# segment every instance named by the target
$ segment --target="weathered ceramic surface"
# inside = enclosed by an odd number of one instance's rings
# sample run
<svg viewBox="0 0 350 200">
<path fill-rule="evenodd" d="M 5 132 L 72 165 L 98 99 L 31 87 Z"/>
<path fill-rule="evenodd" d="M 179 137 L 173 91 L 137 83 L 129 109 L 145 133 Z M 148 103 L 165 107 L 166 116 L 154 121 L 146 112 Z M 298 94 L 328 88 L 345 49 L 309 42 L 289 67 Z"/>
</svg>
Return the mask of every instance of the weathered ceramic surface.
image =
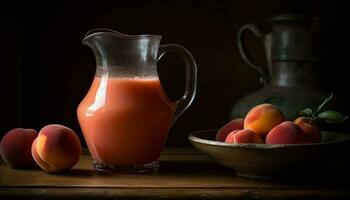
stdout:
<svg viewBox="0 0 350 200">
<path fill-rule="evenodd" d="M 238 48 L 243 60 L 253 69 L 259 73 L 260 79 L 264 84 L 263 88 L 248 94 L 236 101 L 231 110 L 230 118 L 232 119 L 245 116 L 248 111 L 253 107 L 262 103 L 270 103 L 280 108 L 289 120 L 294 120 L 298 115 L 299 111 L 309 107 L 316 107 L 330 94 L 321 87 L 321 82 L 319 74 L 319 53 L 318 38 L 317 20 L 312 20 L 306 16 L 290 14 L 281 14 L 275 16 L 270 19 L 270 23 L 272 31 L 264 34 L 255 24 L 247 24 L 241 27 L 237 34 Z M 253 32 L 264 44 L 267 63 L 267 67 L 260 67 L 254 64 L 256 62 L 249 60 L 249 55 L 246 55 L 244 47 L 243 36 L 248 31 Z"/>
<path fill-rule="evenodd" d="M 344 158 L 348 149 L 350 148 L 350 135 L 332 132 L 322 132 L 322 142 L 310 144 L 282 144 L 278 145 L 260 144 L 229 144 L 222 142 L 215 141 L 216 130 L 205 130 L 192 133 L 189 135 L 189 139 L 195 148 L 212 157 L 225 166 L 236 170 L 236 173 L 241 176 L 253 178 L 295 178 L 298 176 L 315 174 L 328 169 L 326 168 L 335 163 L 340 163 L 339 160 Z"/>
</svg>

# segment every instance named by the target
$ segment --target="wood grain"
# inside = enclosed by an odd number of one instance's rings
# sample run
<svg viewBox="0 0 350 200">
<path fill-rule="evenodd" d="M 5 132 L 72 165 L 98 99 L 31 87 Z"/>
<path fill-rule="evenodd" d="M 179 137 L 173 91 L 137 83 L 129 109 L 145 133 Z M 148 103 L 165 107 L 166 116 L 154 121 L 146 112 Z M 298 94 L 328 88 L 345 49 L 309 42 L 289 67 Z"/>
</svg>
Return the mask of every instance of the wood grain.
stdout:
<svg viewBox="0 0 350 200">
<path fill-rule="evenodd" d="M 6 197 L 15 198 L 39 199 L 43 198 L 48 199 L 78 199 L 82 198 L 87 199 L 111 198 L 144 199 L 223 199 L 227 198 L 234 199 L 259 199 L 263 197 L 273 199 L 293 199 L 304 197 L 315 199 L 329 197 L 333 199 L 343 199 L 350 198 L 349 186 L 346 182 L 312 181 L 272 181 L 248 179 L 237 177 L 232 170 L 223 167 L 215 162 L 210 158 L 205 156 L 190 148 L 176 148 L 174 149 L 166 149 L 163 153 L 161 157 L 160 169 L 157 174 L 112 174 L 106 175 L 96 174 L 91 165 L 92 159 L 88 154 L 84 153 L 79 162 L 74 168 L 67 173 L 63 174 L 48 174 L 39 169 L 23 170 L 12 169 L 2 162 L 0 165 L 0 198 Z"/>
</svg>

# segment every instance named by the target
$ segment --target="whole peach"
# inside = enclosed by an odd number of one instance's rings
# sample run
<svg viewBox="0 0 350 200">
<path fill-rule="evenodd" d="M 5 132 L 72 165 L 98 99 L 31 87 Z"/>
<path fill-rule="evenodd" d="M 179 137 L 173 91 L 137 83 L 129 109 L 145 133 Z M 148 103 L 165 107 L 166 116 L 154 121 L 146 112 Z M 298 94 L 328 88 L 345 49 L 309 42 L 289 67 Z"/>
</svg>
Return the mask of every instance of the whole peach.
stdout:
<svg viewBox="0 0 350 200">
<path fill-rule="evenodd" d="M 226 137 L 224 142 L 227 143 L 234 143 L 234 135 L 239 131 L 241 130 L 233 130 L 235 131 L 231 131 L 227 136 L 228 137 Z"/>
<path fill-rule="evenodd" d="M 65 171 L 73 167 L 78 161 L 80 157 L 81 151 L 81 145 L 79 139 L 74 131 L 62 125 L 55 124 L 51 124 L 46 126 L 41 129 L 37 137 L 34 141 L 32 147 L 32 154 L 34 159 L 39 166 L 46 172 L 53 173 Z"/>
<path fill-rule="evenodd" d="M 220 141 L 224 142 L 226 138 L 229 133 L 235 130 L 239 130 L 243 129 L 244 119 L 240 118 L 237 118 L 232 120 L 226 124 L 221 128 L 218 131 L 216 135 L 216 141 Z"/>
<path fill-rule="evenodd" d="M 260 136 L 254 132 L 250 130 L 246 129 L 242 129 L 244 130 L 238 130 L 231 132 L 228 136 L 225 141 L 227 143 L 232 143 L 236 144 L 245 143 L 260 143 L 260 144 L 264 143 L 264 142 Z"/>
<path fill-rule="evenodd" d="M 262 137 L 263 139 L 269 131 L 277 125 L 285 121 L 285 117 L 284 115 L 278 108 L 271 104 L 268 104 L 264 103 L 266 104 L 261 104 L 254 107 L 248 112 L 245 118 L 244 123 L 244 129 L 248 129 L 256 133 Z"/>
<path fill-rule="evenodd" d="M 12 130 L 11 130 L 4 135 L 0 143 L 0 150 L 1 156 L 5 162 L 14 168 L 20 168 L 33 166 L 35 163 L 31 154 L 31 146 L 34 140 L 38 134 L 36 130 L 33 129 L 17 128 Z"/>
<path fill-rule="evenodd" d="M 266 144 L 297 144 L 308 143 L 312 143 L 311 139 L 305 134 L 301 128 L 294 123 L 289 121 L 286 121 L 282 123 L 273 128 L 267 135 L 266 138 Z"/>
<path fill-rule="evenodd" d="M 312 123 L 310 118 L 308 117 L 297 117 L 299 118 L 295 119 L 294 123 L 300 127 L 307 136 L 311 138 L 312 142 L 314 142 L 316 143 L 321 141 L 321 132 L 319 128 L 314 124 Z"/>
</svg>

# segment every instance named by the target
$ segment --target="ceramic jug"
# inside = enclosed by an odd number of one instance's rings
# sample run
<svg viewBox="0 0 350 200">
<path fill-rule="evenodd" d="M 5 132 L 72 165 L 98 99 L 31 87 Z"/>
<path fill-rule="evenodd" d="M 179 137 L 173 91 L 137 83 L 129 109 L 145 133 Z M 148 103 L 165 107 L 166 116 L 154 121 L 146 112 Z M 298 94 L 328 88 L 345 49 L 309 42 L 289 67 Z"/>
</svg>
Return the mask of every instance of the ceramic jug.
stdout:
<svg viewBox="0 0 350 200">
<path fill-rule="evenodd" d="M 319 57 L 318 38 L 316 22 L 302 15 L 284 14 L 280 14 L 269 19 L 273 31 L 264 34 L 255 24 L 246 24 L 240 28 L 237 35 L 238 47 L 240 53 L 244 61 L 254 70 L 260 74 L 260 80 L 264 85 L 264 87 L 245 96 L 238 100 L 231 109 L 231 118 L 244 117 L 251 107 L 263 103 L 269 103 L 273 104 L 281 109 L 289 120 L 293 120 L 298 115 L 299 111 L 307 107 L 315 108 L 329 93 L 322 90 L 318 74 L 319 68 Z M 257 66 L 254 62 L 249 59 L 245 52 L 242 40 L 243 35 L 246 31 L 250 31 L 260 38 L 264 46 L 268 66 L 264 68 Z"/>
<path fill-rule="evenodd" d="M 182 46 L 174 44 L 160 45 L 161 35 L 126 35 L 113 30 L 105 29 L 95 29 L 86 35 L 82 42 L 91 48 L 96 58 L 96 73 L 90 89 L 78 107 L 77 114 L 79 123 L 89 150 L 94 160 L 93 166 L 98 171 L 110 171 L 132 173 L 153 172 L 157 169 L 159 164 L 158 159 L 167 137 L 169 130 L 174 122 L 186 110 L 193 100 L 196 92 L 197 74 L 196 64 L 190 52 Z M 187 67 L 186 90 L 182 98 L 175 102 L 171 102 L 163 90 L 157 72 L 157 61 L 169 51 L 178 52 L 182 57 Z"/>
</svg>

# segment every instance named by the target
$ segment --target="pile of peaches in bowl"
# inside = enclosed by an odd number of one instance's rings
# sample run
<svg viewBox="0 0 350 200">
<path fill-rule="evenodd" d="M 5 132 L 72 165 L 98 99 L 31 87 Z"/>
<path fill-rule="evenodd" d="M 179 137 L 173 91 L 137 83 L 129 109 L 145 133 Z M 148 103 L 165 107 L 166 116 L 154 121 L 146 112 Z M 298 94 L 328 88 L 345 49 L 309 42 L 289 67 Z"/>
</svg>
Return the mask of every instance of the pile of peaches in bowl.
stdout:
<svg viewBox="0 0 350 200">
<path fill-rule="evenodd" d="M 317 173 L 332 162 L 339 158 L 343 158 L 344 154 L 348 149 L 350 142 L 350 134 L 321 131 L 316 122 L 322 120 L 331 123 L 338 123 L 346 120 L 347 116 L 335 111 L 322 111 L 327 102 L 332 98 L 332 94 L 314 111 L 308 108 L 300 113 L 306 116 L 297 117 L 294 121 L 287 121 L 282 111 L 273 105 L 265 103 L 255 106 L 248 112 L 244 118 L 238 118 L 230 121 L 218 130 L 206 130 L 194 132 L 189 135 L 189 139 L 193 146 L 212 157 L 220 163 L 235 170 L 238 175 L 253 178 L 285 178 L 294 177 L 307 174 L 311 172 Z"/>
</svg>

